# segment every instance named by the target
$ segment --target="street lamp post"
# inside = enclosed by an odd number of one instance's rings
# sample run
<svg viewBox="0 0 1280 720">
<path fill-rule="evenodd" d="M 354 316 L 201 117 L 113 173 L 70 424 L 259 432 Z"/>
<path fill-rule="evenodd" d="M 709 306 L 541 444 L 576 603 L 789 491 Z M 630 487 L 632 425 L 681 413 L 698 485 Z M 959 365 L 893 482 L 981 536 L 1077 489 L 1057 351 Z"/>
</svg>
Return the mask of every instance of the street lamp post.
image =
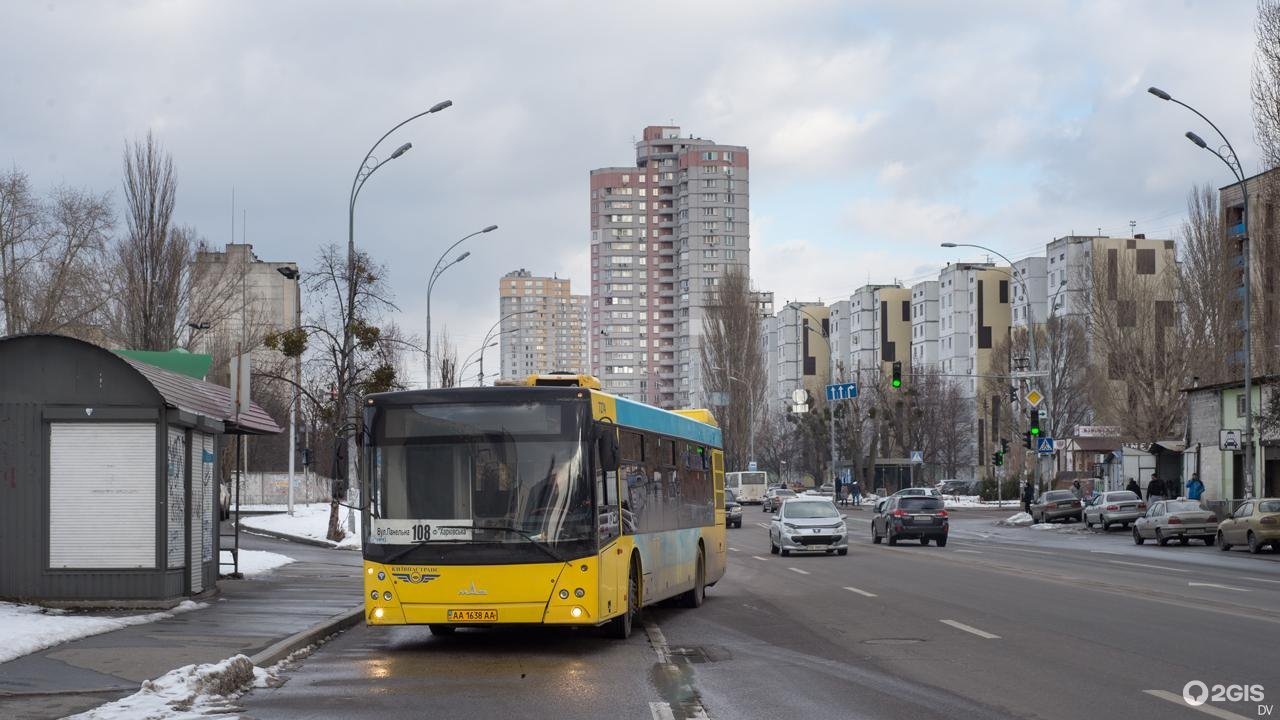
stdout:
<svg viewBox="0 0 1280 720">
<path fill-rule="evenodd" d="M 1157 98 L 1175 103 L 1191 111 L 1211 126 L 1225 145 L 1225 153 L 1220 149 L 1212 149 L 1199 135 L 1189 131 L 1184 134 L 1192 143 L 1218 157 L 1230 170 L 1240 190 L 1243 207 L 1240 236 L 1243 277 L 1242 289 L 1243 335 L 1243 377 L 1245 408 L 1245 427 L 1243 437 L 1246 498 L 1254 496 L 1254 454 L 1252 398 L 1251 331 L 1251 278 L 1248 195 L 1243 167 L 1231 143 L 1217 126 L 1199 111 L 1156 87 L 1149 87 L 1148 92 Z"/>
<path fill-rule="evenodd" d="M 295 357 L 293 398 L 290 404 L 289 433 L 290 431 L 289 446 L 288 473 L 289 480 L 287 508 L 288 514 L 292 516 L 294 512 L 295 474 L 295 458 L 296 454 L 298 405 L 300 401 L 300 375 L 301 355 Z M 297 268 L 292 266 L 283 266 L 275 269 L 286 279 L 294 281 L 295 285 L 295 329 L 301 327 L 301 307 L 300 278 L 301 274 Z"/>
<path fill-rule="evenodd" d="M 496 337 L 493 332 L 497 330 L 502 322 L 510 318 L 522 315 L 533 314 L 540 311 L 536 309 L 530 309 L 509 313 L 502 316 L 488 329 L 480 347 L 479 352 L 482 360 L 485 351 L 490 345 L 491 340 L 513 330 L 499 332 Z M 479 381 L 481 386 L 483 386 L 483 374 L 481 374 Z"/>
<path fill-rule="evenodd" d="M 497 225 L 490 225 L 478 231 L 469 234 L 456 241 L 443 252 L 435 265 L 429 280 L 426 304 L 426 352 L 427 386 L 429 390 L 432 386 L 432 366 L 431 362 L 432 350 L 431 296 L 435 282 L 447 269 L 469 257 L 469 251 L 460 255 L 442 268 L 441 264 L 449 253 L 464 241 L 477 235 L 487 233 L 497 229 Z"/>
<path fill-rule="evenodd" d="M 354 177 L 349 195 L 348 214 L 349 226 L 347 256 L 347 292 L 346 317 L 343 326 L 341 356 L 343 367 L 339 368 L 337 401 L 345 406 L 348 414 L 348 420 L 343 429 L 347 434 L 347 490 L 356 478 L 357 463 L 355 424 L 359 423 L 359 411 L 354 393 L 355 370 L 353 361 L 354 349 L 352 332 L 355 310 L 356 272 L 356 258 L 354 238 L 354 212 L 356 200 L 365 183 L 384 164 L 400 157 L 412 147 L 412 143 L 403 143 L 385 160 L 373 159 L 373 153 L 383 140 L 402 126 L 420 117 L 438 112 L 452 106 L 452 100 L 445 100 L 400 122 L 385 133 L 372 145 L 364 157 Z M 349 509 L 348 518 L 348 528 L 354 530 L 354 512 Z"/>
</svg>

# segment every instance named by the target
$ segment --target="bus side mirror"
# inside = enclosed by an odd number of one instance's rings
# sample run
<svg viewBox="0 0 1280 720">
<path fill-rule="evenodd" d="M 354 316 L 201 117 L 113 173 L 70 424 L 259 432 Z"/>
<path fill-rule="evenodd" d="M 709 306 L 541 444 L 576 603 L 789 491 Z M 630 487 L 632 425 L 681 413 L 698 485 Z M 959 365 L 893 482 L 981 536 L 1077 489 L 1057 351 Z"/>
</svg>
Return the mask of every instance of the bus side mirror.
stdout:
<svg viewBox="0 0 1280 720">
<path fill-rule="evenodd" d="M 597 440 L 600 461 L 604 469 L 609 470 L 613 470 L 617 468 L 619 463 L 618 443 L 616 433 L 612 428 L 600 430 Z"/>
</svg>

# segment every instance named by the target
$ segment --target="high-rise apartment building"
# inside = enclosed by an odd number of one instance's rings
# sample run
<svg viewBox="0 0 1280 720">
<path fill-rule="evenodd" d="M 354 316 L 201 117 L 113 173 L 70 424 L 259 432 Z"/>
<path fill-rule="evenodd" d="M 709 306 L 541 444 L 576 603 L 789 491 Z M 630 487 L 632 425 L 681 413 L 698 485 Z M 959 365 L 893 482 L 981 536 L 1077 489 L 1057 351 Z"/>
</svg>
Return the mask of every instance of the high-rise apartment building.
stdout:
<svg viewBox="0 0 1280 720">
<path fill-rule="evenodd" d="M 912 318 L 911 341 L 911 365 L 914 371 L 938 371 L 939 353 L 939 281 L 930 280 L 917 283 L 911 287 Z"/>
<path fill-rule="evenodd" d="M 830 367 L 831 349 L 829 343 L 830 326 L 829 307 L 819 302 L 791 302 L 782 307 L 774 318 L 774 346 L 773 359 L 776 364 L 773 371 L 771 389 L 767 400 L 771 413 L 791 405 L 794 390 L 803 388 L 814 400 L 825 396 L 825 387 L 831 380 Z"/>
<path fill-rule="evenodd" d="M 1048 286 L 1047 269 L 1048 257 L 1034 256 L 1016 261 L 1013 265 L 1012 273 L 1016 281 L 1011 284 L 1012 302 L 1012 323 L 1014 327 L 1025 327 L 1031 324 L 1044 324 L 1048 317 L 1049 299 L 1052 294 L 1059 302 L 1064 299 L 1056 292 L 1066 287 L 1055 286 L 1051 291 Z"/>
<path fill-rule="evenodd" d="M 588 373 L 588 343 L 586 335 L 588 297 L 583 295 L 572 295 L 569 279 L 535 276 L 526 269 L 506 273 L 499 281 L 501 379 L 520 380 L 531 374 L 555 371 Z"/>
<path fill-rule="evenodd" d="M 910 290 L 896 285 L 869 285 L 858 289 L 850 296 L 851 339 L 852 363 L 846 374 L 848 379 L 855 379 L 870 387 L 884 374 L 890 372 L 894 362 L 902 362 L 904 371 L 908 370 L 911 342 Z"/>
<path fill-rule="evenodd" d="M 590 172 L 591 276 L 590 334 L 593 340 L 589 364 L 607 391 L 664 407 L 681 407 L 704 402 L 700 348 L 704 307 L 728 269 L 734 266 L 749 274 L 749 202 L 748 153 L 746 147 L 716 144 L 713 140 L 680 136 L 680 127 L 649 126 L 636 146 L 635 166 L 599 168 Z"/>
</svg>

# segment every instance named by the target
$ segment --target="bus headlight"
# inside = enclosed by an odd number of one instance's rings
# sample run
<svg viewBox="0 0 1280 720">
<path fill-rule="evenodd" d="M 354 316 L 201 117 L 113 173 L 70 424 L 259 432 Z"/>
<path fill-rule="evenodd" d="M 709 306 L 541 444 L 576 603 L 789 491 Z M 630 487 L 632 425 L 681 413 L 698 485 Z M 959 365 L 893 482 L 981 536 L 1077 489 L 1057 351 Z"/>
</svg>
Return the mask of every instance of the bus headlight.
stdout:
<svg viewBox="0 0 1280 720">
<path fill-rule="evenodd" d="M 558 594 L 562 600 L 568 599 L 569 595 L 569 591 L 566 589 L 561 589 Z"/>
<path fill-rule="evenodd" d="M 379 607 L 374 609 L 373 614 L 374 618 L 379 620 L 383 618 L 384 614 L 383 608 Z"/>
<path fill-rule="evenodd" d="M 575 597 L 579 598 L 583 598 L 585 594 L 584 588 L 576 588 L 574 592 Z"/>
<path fill-rule="evenodd" d="M 581 607 L 576 606 L 571 609 L 570 613 L 571 617 L 575 618 L 579 618 L 583 615 L 584 611 Z"/>
</svg>

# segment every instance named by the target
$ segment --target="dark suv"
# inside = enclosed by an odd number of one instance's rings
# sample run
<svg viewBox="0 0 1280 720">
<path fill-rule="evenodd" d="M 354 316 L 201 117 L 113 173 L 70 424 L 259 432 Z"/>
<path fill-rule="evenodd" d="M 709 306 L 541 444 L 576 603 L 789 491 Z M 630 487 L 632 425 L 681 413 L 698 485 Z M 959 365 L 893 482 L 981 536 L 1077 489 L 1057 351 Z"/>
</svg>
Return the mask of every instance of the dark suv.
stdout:
<svg viewBox="0 0 1280 720">
<path fill-rule="evenodd" d="M 887 538 L 889 545 L 896 545 L 900 539 L 918 539 L 921 545 L 927 545 L 932 538 L 939 547 L 945 547 L 949 530 L 949 517 L 942 497 L 920 496 L 895 496 L 887 499 L 881 510 L 872 520 L 873 543 L 879 544 L 882 538 Z"/>
</svg>

